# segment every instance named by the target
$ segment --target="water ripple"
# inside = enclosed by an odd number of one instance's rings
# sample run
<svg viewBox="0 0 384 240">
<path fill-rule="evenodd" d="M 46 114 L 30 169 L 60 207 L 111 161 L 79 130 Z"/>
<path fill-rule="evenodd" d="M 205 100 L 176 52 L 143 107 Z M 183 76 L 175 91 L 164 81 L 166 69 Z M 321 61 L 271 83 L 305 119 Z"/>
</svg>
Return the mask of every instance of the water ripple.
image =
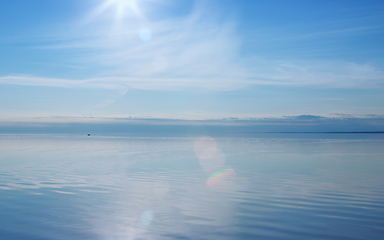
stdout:
<svg viewBox="0 0 384 240">
<path fill-rule="evenodd" d="M 194 138 L 147 138 L 105 137 L 85 138 L 69 136 L 0 136 L 0 204 L 1 218 L 0 235 L 15 236 L 19 233 L 23 238 L 58 239 L 268 239 L 381 239 L 384 234 L 384 167 L 382 160 L 384 145 L 382 140 L 314 139 L 262 139 L 230 138 L 214 139 L 210 137 Z M 207 184 L 208 179 L 215 179 L 216 184 Z M 222 175 L 229 168 L 233 174 Z M 203 148 L 208 140 L 209 150 Z"/>
</svg>

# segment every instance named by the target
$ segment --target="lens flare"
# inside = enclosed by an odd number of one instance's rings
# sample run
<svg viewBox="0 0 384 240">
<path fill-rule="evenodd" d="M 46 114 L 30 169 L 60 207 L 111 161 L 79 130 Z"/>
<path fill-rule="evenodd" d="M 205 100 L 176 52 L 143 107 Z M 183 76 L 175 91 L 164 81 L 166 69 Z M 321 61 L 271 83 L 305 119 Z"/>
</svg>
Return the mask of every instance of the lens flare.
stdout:
<svg viewBox="0 0 384 240">
<path fill-rule="evenodd" d="M 116 4 L 117 8 L 117 18 L 122 18 L 124 15 L 126 9 L 128 9 L 134 13 L 135 15 L 139 15 L 140 13 L 139 9 L 137 5 L 136 0 L 115 0 L 111 1 L 114 2 Z"/>
<path fill-rule="evenodd" d="M 194 146 L 194 151 L 199 160 L 200 165 L 206 173 L 210 174 L 206 183 L 208 187 L 212 187 L 218 185 L 228 184 L 227 179 L 235 174 L 235 170 L 229 167 L 225 167 L 225 156 L 223 152 L 219 149 L 216 141 L 211 137 L 200 137 L 195 141 Z"/>
<path fill-rule="evenodd" d="M 207 181 L 207 185 L 211 187 L 212 186 L 216 185 L 224 179 L 228 178 L 229 177 L 234 175 L 235 173 L 234 169 L 230 168 L 222 168 L 212 173 L 209 177 Z"/>
<path fill-rule="evenodd" d="M 145 210 L 141 215 L 137 225 L 137 230 L 142 233 L 146 232 L 148 229 L 148 228 L 153 220 L 154 216 L 153 212 L 150 210 Z"/>
<path fill-rule="evenodd" d="M 209 137 L 201 137 L 195 141 L 194 148 L 195 153 L 198 157 L 200 159 L 209 159 L 213 157 L 216 153 L 217 149 L 217 144 L 215 140 L 213 138 Z"/>
<path fill-rule="evenodd" d="M 150 41 L 152 37 L 152 33 L 150 29 L 146 28 L 141 28 L 139 31 L 139 36 L 142 41 L 146 42 Z"/>
<path fill-rule="evenodd" d="M 195 141 L 194 148 L 195 153 L 199 159 L 199 163 L 206 173 L 211 173 L 220 168 L 224 166 L 225 162 L 225 156 L 217 146 L 216 142 L 213 138 L 209 137 L 201 137 Z"/>
<path fill-rule="evenodd" d="M 125 17 L 127 10 L 132 13 L 137 17 L 141 17 L 141 12 L 137 4 L 137 0 L 107 0 L 101 4 L 91 12 L 91 13 L 87 18 L 86 22 L 88 23 L 93 20 L 100 15 L 101 15 L 109 9 L 112 8 L 116 8 L 116 13 L 115 18 L 120 21 L 121 20 Z"/>
</svg>

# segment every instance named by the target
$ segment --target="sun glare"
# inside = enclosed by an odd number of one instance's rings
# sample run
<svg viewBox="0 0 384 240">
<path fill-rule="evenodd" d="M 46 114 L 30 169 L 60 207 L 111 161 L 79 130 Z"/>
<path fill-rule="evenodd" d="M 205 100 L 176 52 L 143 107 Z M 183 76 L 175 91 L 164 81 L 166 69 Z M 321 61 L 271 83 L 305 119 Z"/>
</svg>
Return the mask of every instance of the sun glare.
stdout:
<svg viewBox="0 0 384 240">
<path fill-rule="evenodd" d="M 132 14 L 140 17 L 141 13 L 137 3 L 138 0 L 106 0 L 106 1 L 97 7 L 93 12 L 90 17 L 90 19 L 94 18 L 106 11 L 108 9 L 112 8 L 116 8 L 116 18 L 121 20 L 124 16 L 128 14 Z"/>
<path fill-rule="evenodd" d="M 137 5 L 136 0 L 112 0 L 113 3 L 116 4 L 117 10 L 117 16 L 118 18 L 122 18 L 124 16 L 125 12 L 127 9 L 131 11 L 136 15 L 139 15 L 140 13 L 139 9 Z"/>
</svg>

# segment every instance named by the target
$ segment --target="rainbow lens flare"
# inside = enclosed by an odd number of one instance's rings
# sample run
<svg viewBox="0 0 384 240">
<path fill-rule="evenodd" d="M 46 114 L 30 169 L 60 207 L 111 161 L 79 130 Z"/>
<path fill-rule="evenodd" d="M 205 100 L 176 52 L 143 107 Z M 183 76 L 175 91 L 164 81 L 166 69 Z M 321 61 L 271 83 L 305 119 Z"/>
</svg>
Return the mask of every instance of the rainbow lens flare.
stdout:
<svg viewBox="0 0 384 240">
<path fill-rule="evenodd" d="M 217 170 L 210 175 L 207 181 L 207 185 L 209 186 L 213 186 L 217 184 L 222 181 L 222 180 L 227 178 L 235 174 L 235 173 L 234 169 L 230 168 L 222 168 L 218 170 Z"/>
</svg>

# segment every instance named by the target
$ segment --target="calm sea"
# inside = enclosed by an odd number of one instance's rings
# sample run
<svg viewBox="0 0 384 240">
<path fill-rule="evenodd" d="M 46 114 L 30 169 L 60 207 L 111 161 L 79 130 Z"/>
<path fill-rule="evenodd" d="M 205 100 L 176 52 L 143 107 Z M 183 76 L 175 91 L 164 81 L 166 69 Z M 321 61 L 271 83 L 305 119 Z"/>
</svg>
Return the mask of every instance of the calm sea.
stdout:
<svg viewBox="0 0 384 240">
<path fill-rule="evenodd" d="M 56 135 L 0 135 L 0 240 L 57 239 L 90 239 L 94 240 L 137 239 L 294 239 L 384 239 L 384 134 L 270 134 L 244 133 L 215 136 L 104 136 Z"/>
</svg>

